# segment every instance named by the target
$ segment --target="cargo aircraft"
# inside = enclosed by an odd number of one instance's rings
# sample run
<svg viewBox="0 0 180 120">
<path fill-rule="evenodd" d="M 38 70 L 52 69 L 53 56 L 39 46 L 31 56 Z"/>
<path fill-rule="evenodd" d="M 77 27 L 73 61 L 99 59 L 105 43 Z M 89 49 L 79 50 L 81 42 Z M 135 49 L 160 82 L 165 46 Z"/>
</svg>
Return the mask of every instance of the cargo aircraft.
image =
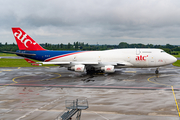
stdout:
<svg viewBox="0 0 180 120">
<path fill-rule="evenodd" d="M 13 53 L 15 53 L 19 56 L 21 56 L 25 57 L 27 61 L 33 65 L 46 64 L 51 64 L 60 65 L 60 67 L 65 67 L 69 70 L 77 71 L 78 72 L 82 72 L 86 71 L 88 75 L 88 73 L 100 72 L 111 73 L 115 72 L 115 68 L 141 68 L 156 67 L 156 69 L 155 73 L 158 74 L 159 72 L 159 67 L 171 64 L 177 61 L 177 59 L 171 55 L 167 53 L 161 49 L 141 49 L 137 48 L 131 49 L 116 49 L 101 51 L 55 51 L 47 50 L 43 48 L 37 43 L 27 34 L 20 28 L 16 27 L 18 28 L 12 28 L 13 34 L 16 40 L 17 44 L 19 48 L 20 49 Z M 39 62 L 35 63 L 34 61 L 27 59 L 28 58 L 41 61 L 43 62 Z"/>
</svg>

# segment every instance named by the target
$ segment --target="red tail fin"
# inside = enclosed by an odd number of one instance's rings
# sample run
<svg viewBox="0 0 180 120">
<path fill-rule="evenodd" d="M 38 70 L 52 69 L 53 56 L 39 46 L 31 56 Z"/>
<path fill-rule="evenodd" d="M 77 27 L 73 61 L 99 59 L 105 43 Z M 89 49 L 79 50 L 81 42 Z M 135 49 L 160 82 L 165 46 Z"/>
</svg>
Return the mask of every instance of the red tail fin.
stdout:
<svg viewBox="0 0 180 120">
<path fill-rule="evenodd" d="M 13 34 L 15 38 L 19 48 L 19 50 L 30 50 L 34 51 L 41 50 L 46 50 L 43 48 L 37 43 L 28 35 L 20 28 L 12 28 Z"/>
</svg>

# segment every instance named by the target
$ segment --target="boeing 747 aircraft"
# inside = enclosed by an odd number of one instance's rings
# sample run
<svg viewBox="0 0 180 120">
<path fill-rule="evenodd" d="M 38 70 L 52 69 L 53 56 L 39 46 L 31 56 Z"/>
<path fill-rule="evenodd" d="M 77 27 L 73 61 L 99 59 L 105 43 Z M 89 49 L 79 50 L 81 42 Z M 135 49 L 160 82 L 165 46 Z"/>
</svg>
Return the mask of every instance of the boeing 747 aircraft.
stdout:
<svg viewBox="0 0 180 120">
<path fill-rule="evenodd" d="M 93 73 L 97 71 L 109 73 L 111 73 L 115 72 L 115 68 L 142 68 L 155 67 L 157 68 L 155 72 L 157 75 L 159 72 L 159 67 L 171 64 L 177 61 L 177 59 L 171 55 L 167 53 L 161 49 L 117 49 L 101 51 L 53 51 L 47 50 L 43 48 L 37 43 L 28 35 L 20 28 L 12 28 L 13 34 L 15 38 L 19 48 L 19 50 L 15 52 L 18 56 L 22 56 L 28 58 L 37 60 L 42 61 L 37 64 L 53 64 L 60 65 L 60 67 L 65 67 L 69 70 L 71 70 L 81 72 Z M 29 62 L 34 64 L 34 62 L 30 60 Z"/>
</svg>

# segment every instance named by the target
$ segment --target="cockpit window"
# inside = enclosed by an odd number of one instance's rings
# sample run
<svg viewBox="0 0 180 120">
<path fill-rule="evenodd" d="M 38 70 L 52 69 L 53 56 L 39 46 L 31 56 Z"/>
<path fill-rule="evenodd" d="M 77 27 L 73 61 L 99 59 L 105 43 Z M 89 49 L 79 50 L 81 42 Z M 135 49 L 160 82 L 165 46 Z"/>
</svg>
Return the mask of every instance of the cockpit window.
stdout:
<svg viewBox="0 0 180 120">
<path fill-rule="evenodd" d="M 165 53 L 165 51 L 161 51 L 161 53 Z"/>
</svg>

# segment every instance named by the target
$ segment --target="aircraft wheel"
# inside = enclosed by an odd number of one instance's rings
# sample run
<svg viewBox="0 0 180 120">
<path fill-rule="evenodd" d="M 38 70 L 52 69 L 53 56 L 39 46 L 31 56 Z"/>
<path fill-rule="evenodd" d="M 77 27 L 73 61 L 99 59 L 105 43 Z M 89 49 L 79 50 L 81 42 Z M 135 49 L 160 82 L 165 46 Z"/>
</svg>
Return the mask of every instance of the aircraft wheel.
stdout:
<svg viewBox="0 0 180 120">
<path fill-rule="evenodd" d="M 159 74 L 159 72 L 158 67 L 155 72 L 155 74 Z"/>
</svg>

